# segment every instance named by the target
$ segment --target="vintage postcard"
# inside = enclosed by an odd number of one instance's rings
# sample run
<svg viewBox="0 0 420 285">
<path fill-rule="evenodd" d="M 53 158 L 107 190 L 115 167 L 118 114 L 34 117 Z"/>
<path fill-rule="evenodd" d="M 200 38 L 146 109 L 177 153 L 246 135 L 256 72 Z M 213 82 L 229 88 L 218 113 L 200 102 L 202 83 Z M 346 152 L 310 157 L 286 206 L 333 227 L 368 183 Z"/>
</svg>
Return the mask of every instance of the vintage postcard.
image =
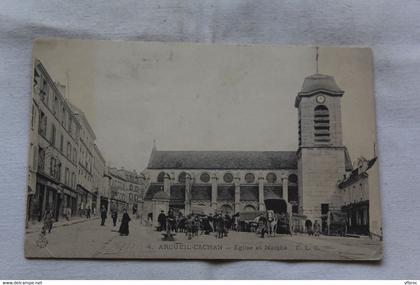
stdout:
<svg viewBox="0 0 420 285">
<path fill-rule="evenodd" d="M 371 50 L 366 48 L 198 44 L 192 43 L 124 42 L 48 39 L 34 41 L 30 126 L 25 253 L 26 258 L 176 259 L 345 260 L 380 260 L 383 254 L 373 87 L 373 62 Z"/>
</svg>

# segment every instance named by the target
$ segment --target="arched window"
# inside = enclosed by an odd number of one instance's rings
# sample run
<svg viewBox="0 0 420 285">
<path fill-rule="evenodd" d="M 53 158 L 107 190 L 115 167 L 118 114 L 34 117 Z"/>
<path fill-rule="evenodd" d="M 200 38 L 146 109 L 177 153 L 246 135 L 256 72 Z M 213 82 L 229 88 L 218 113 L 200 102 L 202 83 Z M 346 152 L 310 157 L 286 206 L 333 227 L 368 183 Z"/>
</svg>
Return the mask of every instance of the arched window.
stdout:
<svg viewBox="0 0 420 285">
<path fill-rule="evenodd" d="M 233 175 L 230 173 L 226 173 L 223 177 L 224 182 L 227 183 L 231 183 L 233 180 Z"/>
<path fill-rule="evenodd" d="M 296 184 L 297 182 L 297 175 L 293 174 L 292 174 L 288 176 L 288 181 L 289 183 L 293 183 Z"/>
<path fill-rule="evenodd" d="M 329 111 L 327 107 L 323 105 L 319 105 L 315 107 L 314 114 L 314 135 L 315 143 L 329 143 L 330 141 L 330 126 Z"/>
<path fill-rule="evenodd" d="M 266 177 L 267 182 L 270 183 L 275 183 L 277 180 L 277 176 L 273 173 L 268 173 Z"/>
<path fill-rule="evenodd" d="M 245 181 L 248 183 L 254 183 L 255 179 L 255 175 L 252 173 L 247 173 L 245 176 Z"/>
<path fill-rule="evenodd" d="M 243 210 L 245 212 L 255 212 L 256 210 L 256 208 L 254 206 L 250 205 L 246 205 Z"/>
<path fill-rule="evenodd" d="M 226 215 L 226 214 L 230 215 L 229 214 L 233 213 L 233 209 L 232 206 L 231 206 L 227 204 L 223 205 L 222 205 L 220 209 L 222 213 L 222 214 Z"/>
<path fill-rule="evenodd" d="M 178 177 L 178 182 L 181 183 L 185 183 L 186 179 L 186 172 L 181 172 Z"/>
<path fill-rule="evenodd" d="M 202 173 L 200 176 L 200 180 L 205 183 L 208 183 L 210 181 L 210 177 L 208 173 Z"/>
<path fill-rule="evenodd" d="M 157 178 L 157 182 L 164 182 L 164 178 L 165 174 L 164 172 L 160 172 Z"/>
</svg>

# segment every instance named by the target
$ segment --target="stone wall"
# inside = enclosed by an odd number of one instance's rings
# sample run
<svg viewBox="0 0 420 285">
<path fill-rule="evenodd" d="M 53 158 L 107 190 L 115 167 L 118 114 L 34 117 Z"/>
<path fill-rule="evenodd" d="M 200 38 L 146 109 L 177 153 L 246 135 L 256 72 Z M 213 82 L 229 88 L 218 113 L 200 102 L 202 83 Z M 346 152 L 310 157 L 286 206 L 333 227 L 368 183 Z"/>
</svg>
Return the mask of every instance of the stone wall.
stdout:
<svg viewBox="0 0 420 285">
<path fill-rule="evenodd" d="M 344 148 L 302 148 L 298 164 L 299 174 L 299 183 L 298 187 L 300 201 L 301 213 L 312 220 L 316 218 L 319 219 L 321 215 L 321 204 L 325 203 L 329 204 L 329 210 L 338 209 L 341 203 L 341 199 L 336 186 L 338 179 L 344 176 L 345 170 L 345 157 Z"/>
</svg>

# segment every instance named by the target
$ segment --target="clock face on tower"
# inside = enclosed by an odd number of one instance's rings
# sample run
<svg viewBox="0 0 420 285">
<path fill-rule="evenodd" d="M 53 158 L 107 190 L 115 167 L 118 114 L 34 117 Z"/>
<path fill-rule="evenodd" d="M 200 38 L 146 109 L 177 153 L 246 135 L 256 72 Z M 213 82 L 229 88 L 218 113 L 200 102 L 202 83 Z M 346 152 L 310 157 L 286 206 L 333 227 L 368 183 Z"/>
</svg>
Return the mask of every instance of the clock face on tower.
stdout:
<svg viewBox="0 0 420 285">
<path fill-rule="evenodd" d="M 324 103 L 326 98 L 324 97 L 326 96 L 320 95 L 316 97 L 316 100 L 317 102 L 322 104 L 323 103 Z"/>
</svg>

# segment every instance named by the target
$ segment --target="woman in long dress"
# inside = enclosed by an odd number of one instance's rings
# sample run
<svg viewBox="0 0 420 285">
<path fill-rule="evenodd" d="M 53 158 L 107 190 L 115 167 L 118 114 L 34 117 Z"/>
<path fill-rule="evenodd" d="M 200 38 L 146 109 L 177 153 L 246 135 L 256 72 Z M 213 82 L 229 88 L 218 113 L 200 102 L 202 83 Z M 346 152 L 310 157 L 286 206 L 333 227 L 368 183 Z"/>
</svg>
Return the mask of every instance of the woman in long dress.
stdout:
<svg viewBox="0 0 420 285">
<path fill-rule="evenodd" d="M 124 209 L 122 218 L 120 228 L 119 227 L 119 232 L 121 236 L 128 236 L 129 232 L 129 223 L 131 220 L 128 214 L 126 209 Z"/>
</svg>

